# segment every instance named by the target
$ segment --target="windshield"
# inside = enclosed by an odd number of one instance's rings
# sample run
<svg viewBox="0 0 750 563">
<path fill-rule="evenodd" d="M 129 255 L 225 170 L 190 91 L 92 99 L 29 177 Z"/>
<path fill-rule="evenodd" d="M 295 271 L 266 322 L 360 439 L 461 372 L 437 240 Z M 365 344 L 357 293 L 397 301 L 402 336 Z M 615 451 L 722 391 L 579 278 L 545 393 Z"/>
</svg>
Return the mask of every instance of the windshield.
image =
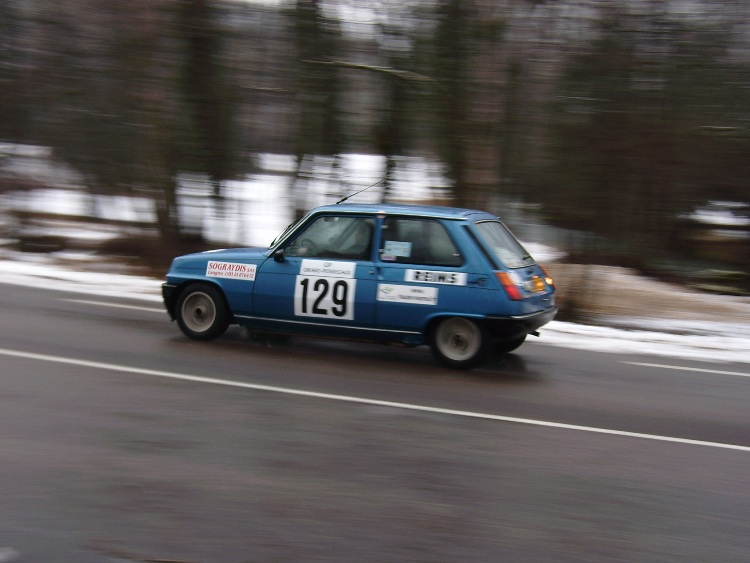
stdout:
<svg viewBox="0 0 750 563">
<path fill-rule="evenodd" d="M 508 268 L 518 268 L 530 265 L 534 263 L 533 259 L 529 254 L 504 225 L 498 221 L 484 221 L 476 224 L 476 227 L 485 245 L 490 249 L 501 264 Z"/>
</svg>

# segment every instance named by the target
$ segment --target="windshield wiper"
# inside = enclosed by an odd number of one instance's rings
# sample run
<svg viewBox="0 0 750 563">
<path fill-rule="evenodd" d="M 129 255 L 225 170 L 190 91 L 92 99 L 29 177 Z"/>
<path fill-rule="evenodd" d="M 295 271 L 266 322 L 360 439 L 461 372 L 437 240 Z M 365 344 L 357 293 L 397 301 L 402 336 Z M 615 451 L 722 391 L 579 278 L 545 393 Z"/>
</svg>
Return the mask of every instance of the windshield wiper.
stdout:
<svg viewBox="0 0 750 563">
<path fill-rule="evenodd" d="M 278 242 L 301 220 L 296 220 L 291 223 L 270 243 L 269 248 L 274 246 Z"/>
</svg>

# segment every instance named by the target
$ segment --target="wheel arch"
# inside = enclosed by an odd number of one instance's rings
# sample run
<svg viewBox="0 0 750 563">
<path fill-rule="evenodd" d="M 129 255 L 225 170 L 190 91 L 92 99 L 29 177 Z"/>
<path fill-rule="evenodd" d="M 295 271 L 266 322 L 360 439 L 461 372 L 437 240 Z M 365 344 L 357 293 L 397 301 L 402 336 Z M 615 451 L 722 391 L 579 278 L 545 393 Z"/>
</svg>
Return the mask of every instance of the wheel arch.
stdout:
<svg viewBox="0 0 750 563">
<path fill-rule="evenodd" d="M 176 317 L 176 308 L 182 294 L 190 287 L 196 285 L 205 285 L 210 286 L 217 290 L 222 300 L 227 312 L 230 324 L 235 324 L 236 320 L 224 290 L 222 286 L 213 280 L 202 278 L 191 278 L 182 281 L 174 286 L 168 309 L 169 314 L 173 321 Z"/>
<path fill-rule="evenodd" d="M 423 334 L 426 342 L 429 342 L 438 324 L 443 320 L 449 318 L 462 318 L 471 320 L 482 326 L 487 330 L 489 329 L 485 316 L 454 312 L 440 312 L 430 317 L 425 324 Z"/>
</svg>

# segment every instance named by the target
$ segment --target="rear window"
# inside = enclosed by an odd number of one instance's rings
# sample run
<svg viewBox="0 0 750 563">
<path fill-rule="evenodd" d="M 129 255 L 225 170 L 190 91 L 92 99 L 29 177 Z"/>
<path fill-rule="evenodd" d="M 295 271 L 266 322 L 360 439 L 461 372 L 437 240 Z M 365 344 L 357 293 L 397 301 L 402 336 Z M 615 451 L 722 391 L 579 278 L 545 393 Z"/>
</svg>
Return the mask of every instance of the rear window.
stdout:
<svg viewBox="0 0 750 563">
<path fill-rule="evenodd" d="M 499 261 L 503 265 L 508 268 L 519 268 L 533 264 L 534 260 L 503 224 L 497 221 L 486 221 L 475 224 L 481 238 L 486 246 Z"/>
</svg>

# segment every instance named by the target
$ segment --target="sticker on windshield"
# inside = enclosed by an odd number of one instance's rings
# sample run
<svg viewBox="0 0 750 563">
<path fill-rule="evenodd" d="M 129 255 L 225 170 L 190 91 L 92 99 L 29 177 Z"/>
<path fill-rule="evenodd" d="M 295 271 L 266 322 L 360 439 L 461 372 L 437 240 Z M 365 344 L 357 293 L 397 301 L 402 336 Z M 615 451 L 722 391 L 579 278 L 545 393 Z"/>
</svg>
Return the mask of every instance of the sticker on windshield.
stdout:
<svg viewBox="0 0 750 563">
<path fill-rule="evenodd" d="M 378 301 L 394 303 L 407 303 L 427 305 L 437 305 L 438 299 L 438 288 L 432 287 L 420 287 L 389 284 L 378 284 L 377 297 Z"/>
<path fill-rule="evenodd" d="M 233 279 L 251 281 L 255 281 L 256 268 L 256 264 L 246 264 L 229 262 L 209 261 L 206 268 L 206 277 Z"/>
<path fill-rule="evenodd" d="M 467 284 L 467 274 L 463 272 L 453 272 L 437 271 L 419 270 L 407 269 L 405 272 L 405 281 L 411 282 L 424 283 L 444 284 L 451 285 L 463 286 Z"/>
<path fill-rule="evenodd" d="M 381 258 L 383 260 L 395 260 L 400 257 L 404 257 L 405 258 L 411 256 L 412 242 L 392 241 L 385 241 Z"/>
</svg>

